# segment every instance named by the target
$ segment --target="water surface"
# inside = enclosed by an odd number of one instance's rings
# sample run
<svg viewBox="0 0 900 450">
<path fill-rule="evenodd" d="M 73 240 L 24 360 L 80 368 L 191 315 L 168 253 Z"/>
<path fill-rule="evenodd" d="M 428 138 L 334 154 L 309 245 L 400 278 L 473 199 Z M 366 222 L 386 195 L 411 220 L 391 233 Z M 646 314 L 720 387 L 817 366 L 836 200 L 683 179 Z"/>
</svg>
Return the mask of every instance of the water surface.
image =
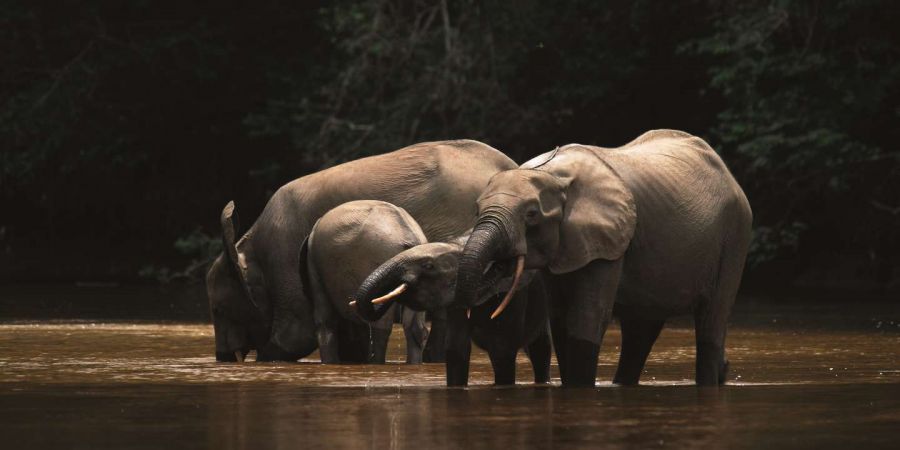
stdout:
<svg viewBox="0 0 900 450">
<path fill-rule="evenodd" d="M 621 335 L 613 326 L 602 349 L 598 388 L 573 390 L 533 385 L 527 360 L 520 355 L 517 387 L 495 388 L 485 353 L 474 352 L 470 388 L 445 389 L 443 365 L 403 365 L 402 330 L 395 329 L 386 365 L 320 365 L 315 354 L 299 363 L 215 363 L 211 325 L 204 324 L 48 321 L 0 324 L 0 430 L 9 448 L 253 448 L 264 445 L 293 448 L 481 448 L 610 446 L 615 447 L 896 447 L 900 425 L 900 323 L 889 313 L 858 319 L 854 327 L 832 326 L 847 321 L 825 315 L 800 325 L 787 320 L 794 315 L 748 310 L 737 316 L 729 335 L 728 354 L 732 369 L 728 387 L 699 389 L 693 386 L 693 331 L 679 323 L 664 330 L 652 353 L 640 387 L 625 388 L 611 385 Z"/>
</svg>

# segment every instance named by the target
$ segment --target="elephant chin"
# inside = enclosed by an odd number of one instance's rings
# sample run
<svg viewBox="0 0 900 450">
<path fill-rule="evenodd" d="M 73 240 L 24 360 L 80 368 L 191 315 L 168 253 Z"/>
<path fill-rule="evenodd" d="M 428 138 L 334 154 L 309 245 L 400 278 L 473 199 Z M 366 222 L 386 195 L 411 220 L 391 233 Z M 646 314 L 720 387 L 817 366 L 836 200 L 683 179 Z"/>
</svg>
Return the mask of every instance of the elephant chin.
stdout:
<svg viewBox="0 0 900 450">
<path fill-rule="evenodd" d="M 514 273 L 509 273 L 501 276 L 493 282 L 490 282 L 486 276 L 479 291 L 476 302 L 474 306 L 480 305 L 491 299 L 500 295 L 509 292 L 513 285 L 514 281 Z M 536 274 L 537 270 L 525 270 L 522 274 L 516 290 L 518 291 L 529 284 Z"/>
</svg>

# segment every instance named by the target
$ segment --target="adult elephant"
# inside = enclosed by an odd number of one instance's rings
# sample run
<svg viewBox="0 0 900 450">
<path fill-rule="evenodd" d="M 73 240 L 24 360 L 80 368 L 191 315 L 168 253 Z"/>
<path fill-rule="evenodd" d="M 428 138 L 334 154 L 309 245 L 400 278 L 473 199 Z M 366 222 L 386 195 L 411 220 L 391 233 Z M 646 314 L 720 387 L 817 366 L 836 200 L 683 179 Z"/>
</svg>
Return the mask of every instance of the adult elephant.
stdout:
<svg viewBox="0 0 900 450">
<path fill-rule="evenodd" d="M 611 149 L 572 144 L 539 156 L 516 169 L 494 175 L 478 202 L 478 220 L 460 259 L 455 299 L 461 307 L 448 311 L 447 384 L 466 385 L 470 347 L 465 335 L 465 308 L 477 304 L 483 284 L 499 279 L 491 262 L 520 261 L 517 267 L 550 271 L 551 329 L 564 386 L 594 386 L 599 349 L 615 302 L 622 327 L 621 357 L 614 381 L 621 384 L 636 384 L 650 350 L 667 318 L 677 314 L 693 313 L 696 337 L 696 383 L 703 386 L 723 383 L 727 369 L 724 350 L 727 319 L 738 289 L 750 237 L 752 214 L 745 195 L 717 154 L 701 139 L 681 131 L 657 130 L 645 133 L 625 146 Z"/>
<path fill-rule="evenodd" d="M 257 220 L 241 238 L 237 239 L 237 221 L 233 203 L 228 203 L 221 216 L 225 252 L 214 261 L 207 275 L 207 290 L 214 324 L 217 361 L 241 361 L 251 349 L 257 349 L 258 360 L 295 360 L 312 352 L 318 346 L 311 301 L 304 295 L 299 266 L 300 246 L 317 220 L 330 209 L 348 201 L 366 199 L 387 201 L 403 208 L 418 222 L 429 241 L 444 241 L 463 234 L 474 225 L 476 200 L 494 174 L 515 168 L 516 164 L 501 152 L 485 144 L 470 139 L 416 144 L 393 152 L 352 161 L 297 179 L 281 187 L 271 198 Z"/>
</svg>

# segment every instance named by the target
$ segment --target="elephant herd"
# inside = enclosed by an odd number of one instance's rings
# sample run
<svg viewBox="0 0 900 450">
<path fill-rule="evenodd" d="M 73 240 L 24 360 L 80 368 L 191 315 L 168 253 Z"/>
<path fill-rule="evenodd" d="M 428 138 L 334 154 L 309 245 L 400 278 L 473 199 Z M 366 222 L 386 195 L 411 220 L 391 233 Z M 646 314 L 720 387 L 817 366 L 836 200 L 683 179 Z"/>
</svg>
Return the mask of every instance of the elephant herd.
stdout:
<svg viewBox="0 0 900 450">
<path fill-rule="evenodd" d="M 258 218 L 242 236 L 233 202 L 221 212 L 224 251 L 208 269 L 207 288 L 215 334 L 216 360 L 226 362 L 242 361 L 255 349 L 258 361 L 295 361 L 319 349 L 322 363 L 358 362 L 383 363 L 389 335 L 396 320 L 404 325 L 408 363 L 444 361 L 448 386 L 467 385 L 472 341 L 488 352 L 497 384 L 515 383 L 515 355 L 523 348 L 532 363 L 535 383 L 549 382 L 551 353 L 554 349 L 564 387 L 594 386 L 601 342 L 614 312 L 621 324 L 622 346 L 614 383 L 637 384 L 652 346 L 668 317 L 691 314 L 695 323 L 697 385 L 715 385 L 725 382 L 728 366 L 724 349 L 728 317 L 737 292 L 750 239 L 752 214 L 745 195 L 718 155 L 700 138 L 675 130 L 653 130 L 618 148 L 570 144 L 538 156 L 519 166 L 498 150 L 477 141 L 462 140 L 420 143 L 389 153 L 352 161 L 294 180 L 275 192 Z"/>
</svg>

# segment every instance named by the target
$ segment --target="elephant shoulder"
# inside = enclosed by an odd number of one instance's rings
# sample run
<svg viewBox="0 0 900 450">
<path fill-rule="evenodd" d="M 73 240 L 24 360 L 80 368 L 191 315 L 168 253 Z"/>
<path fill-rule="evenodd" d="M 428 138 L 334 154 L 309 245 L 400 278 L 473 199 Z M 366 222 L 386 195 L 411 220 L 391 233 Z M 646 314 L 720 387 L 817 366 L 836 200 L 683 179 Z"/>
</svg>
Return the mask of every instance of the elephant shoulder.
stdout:
<svg viewBox="0 0 900 450">
<path fill-rule="evenodd" d="M 700 147 L 710 148 L 708 144 L 702 139 L 689 133 L 683 131 L 670 129 L 656 129 L 647 131 L 620 148 L 626 148 L 635 147 L 644 144 L 660 140 L 670 140 L 687 141 Z"/>
<path fill-rule="evenodd" d="M 427 143 L 441 149 L 440 156 L 443 162 L 442 167 L 449 168 L 460 166 L 494 172 L 498 171 L 515 169 L 519 166 L 510 158 L 502 152 L 485 143 L 469 139 L 439 141 Z"/>
</svg>

